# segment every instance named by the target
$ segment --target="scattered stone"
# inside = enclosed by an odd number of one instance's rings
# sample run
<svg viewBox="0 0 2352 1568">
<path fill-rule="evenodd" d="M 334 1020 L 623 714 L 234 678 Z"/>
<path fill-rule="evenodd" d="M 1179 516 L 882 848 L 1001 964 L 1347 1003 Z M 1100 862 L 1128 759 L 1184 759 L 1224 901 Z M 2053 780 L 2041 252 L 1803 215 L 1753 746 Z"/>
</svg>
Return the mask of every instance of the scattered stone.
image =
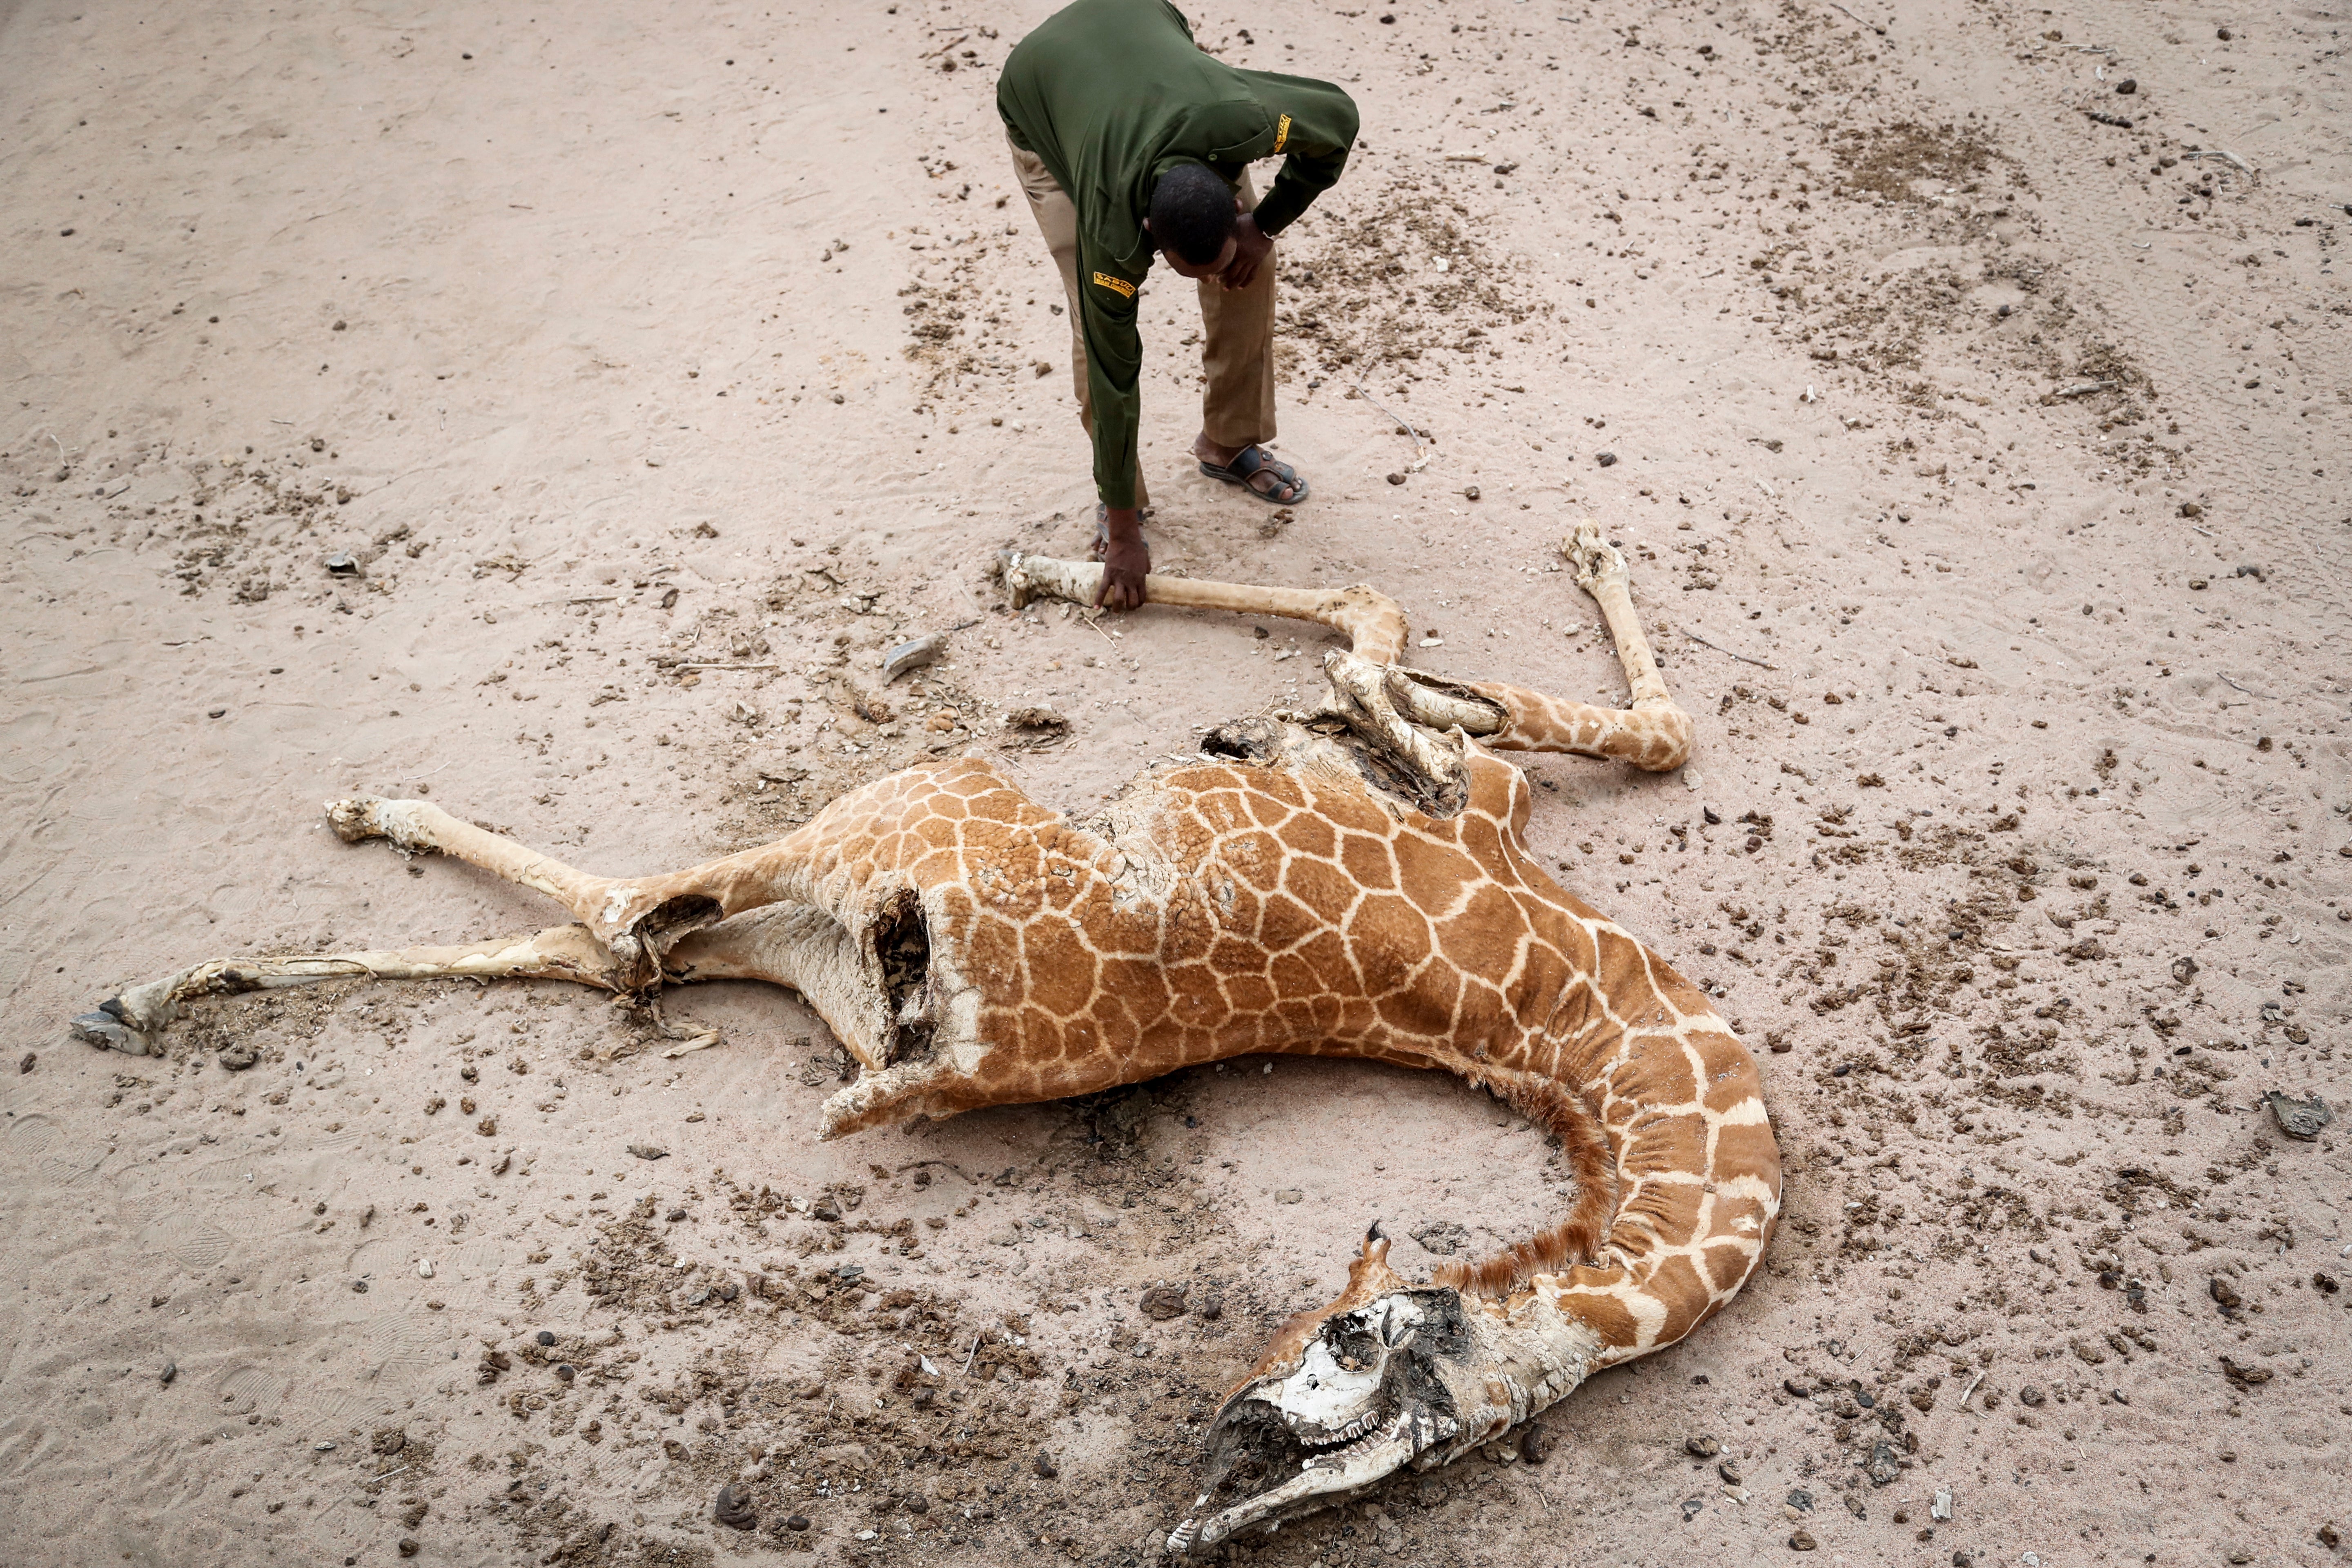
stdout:
<svg viewBox="0 0 2352 1568">
<path fill-rule="evenodd" d="M 1721 1460 L 1717 1468 L 1719 1477 L 1726 1485 L 1739 1486 L 1744 1482 L 1744 1473 L 1736 1459 L 1727 1458 Z"/>
<path fill-rule="evenodd" d="M 2264 1096 L 2265 1102 L 2282 1131 L 2291 1137 L 2302 1141 L 2314 1141 L 2334 1119 L 2332 1110 L 2315 1091 L 2308 1099 L 2296 1100 L 2274 1089 Z"/>
<path fill-rule="evenodd" d="M 1463 493 L 1466 500 L 1475 501 L 1481 499 L 1481 491 L 1479 487 L 1475 485 L 1466 486 Z"/>
<path fill-rule="evenodd" d="M 251 1068 L 258 1059 L 258 1050 L 248 1042 L 239 1041 L 222 1049 L 217 1056 L 218 1064 L 228 1071 L 240 1071 Z"/>
<path fill-rule="evenodd" d="M 1387 482 L 1392 485 L 1401 486 L 1406 483 L 1407 479 L 1406 474 L 1401 471 L 1392 471 L 1386 476 Z"/>
<path fill-rule="evenodd" d="M 20 1074 L 29 1073 L 35 1068 L 37 1059 L 37 1052 L 27 1050 L 20 1058 L 18 1065 Z"/>
<path fill-rule="evenodd" d="M 889 650 L 885 657 L 883 666 L 886 682 L 894 680 L 903 674 L 934 664 L 946 652 L 947 637 L 944 633 L 934 633 L 901 643 Z"/>
<path fill-rule="evenodd" d="M 1686 1453 L 1695 1458 L 1706 1458 L 1717 1457 L 1722 1451 L 1720 1441 L 1710 1436 L 1696 1436 L 1686 1439 L 1684 1446 Z"/>
<path fill-rule="evenodd" d="M 2192 957 L 2183 956 L 2175 960 L 2171 966 L 2171 973 L 2176 983 L 2186 984 L 2192 981 L 2200 968 Z"/>
<path fill-rule="evenodd" d="M 568 1384 L 575 1380 L 577 1369 L 569 1363 L 560 1363 L 553 1369 L 554 1374 L 559 1380 Z"/>
<path fill-rule="evenodd" d="M 720 1524 L 738 1531 L 748 1531 L 756 1527 L 758 1521 L 757 1511 L 748 1500 L 739 1496 L 730 1481 L 720 1488 L 714 1501 L 713 1517 Z"/>
<path fill-rule="evenodd" d="M 796 1513 L 788 1517 L 784 1522 L 786 1530 L 796 1532 L 805 1531 L 811 1528 L 811 1521 L 803 1515 Z"/>
<path fill-rule="evenodd" d="M 1549 1427 L 1539 1420 L 1530 1420 L 1522 1430 L 1517 1447 L 1522 1461 L 1532 1466 L 1540 1466 L 1547 1460 L 1556 1445 L 1556 1437 Z"/>
<path fill-rule="evenodd" d="M 167 1387 L 174 1382 L 178 1374 L 177 1362 L 167 1362 L 159 1375 L 159 1384 Z"/>
<path fill-rule="evenodd" d="M 1809 1489 L 1801 1487 L 1791 1489 L 1787 1495 L 1785 1500 L 1787 1506 L 1802 1513 L 1812 1511 L 1815 1499 Z"/>
<path fill-rule="evenodd" d="M 1801 1379 L 1791 1377 L 1784 1380 L 1783 1388 L 1790 1396 L 1801 1399 L 1809 1399 L 1813 1392 L 1810 1385 Z"/>
<path fill-rule="evenodd" d="M 653 1144 L 629 1144 L 626 1150 L 635 1157 L 649 1161 L 655 1161 L 668 1157 L 668 1150 Z"/>
<path fill-rule="evenodd" d="M 1791 1550 L 1799 1552 L 1811 1552 L 1817 1549 L 1818 1542 L 1806 1530 L 1800 1528 L 1789 1537 L 1788 1543 Z"/>
<path fill-rule="evenodd" d="M 2209 1294 L 2224 1316 L 2234 1318 L 2242 1304 L 2242 1299 L 2227 1280 L 2216 1275 L 2209 1280 Z"/>
<path fill-rule="evenodd" d="M 2032 1407 L 2039 1407 L 2042 1405 L 2046 1397 L 2043 1391 L 2037 1385 L 2028 1384 L 2021 1387 L 2018 1396 L 2021 1404 Z"/>
<path fill-rule="evenodd" d="M 2117 94 L 2127 96 L 2136 94 L 2137 88 L 2136 79 L 2126 78 L 2116 84 L 2115 90 Z"/>
<path fill-rule="evenodd" d="M 1278 1190 L 1274 1194 L 1274 1201 L 1281 1205 L 1297 1205 L 1303 1201 L 1303 1190 L 1293 1188 Z"/>
<path fill-rule="evenodd" d="M 2219 1358 L 2223 1372 L 2231 1383 L 2241 1387 L 2252 1388 L 2270 1382 L 2273 1374 L 2268 1367 L 2241 1364 L 2225 1354 Z"/>
<path fill-rule="evenodd" d="M 1162 1284 L 1149 1289 L 1142 1293 L 1139 1304 L 1143 1315 L 1156 1321 L 1162 1321 L 1184 1316 L 1188 1310 L 1185 1287 Z"/>
<path fill-rule="evenodd" d="M 1223 1299 L 1221 1290 L 1211 1286 L 1195 1310 L 1195 1315 L 1204 1321 L 1216 1321 L 1222 1317 Z"/>
<path fill-rule="evenodd" d="M 1617 455 L 1610 451 L 1603 451 L 1597 455 L 1596 461 L 1600 467 L 1606 468 L 1614 465 L 1618 460 Z M 1800 1550 L 1811 1550 L 1809 1544 Z"/>
<path fill-rule="evenodd" d="M 1705 1509 L 1705 1499 L 1698 1497 L 1692 1497 L 1683 1500 L 1680 1506 L 1684 1521 L 1687 1522 L 1696 1518 Z"/>
<path fill-rule="evenodd" d="M 833 1194 L 827 1194 L 817 1198 L 812 1205 L 810 1212 L 813 1218 L 824 1223 L 837 1223 L 842 1217 L 837 1200 Z"/>
<path fill-rule="evenodd" d="M 1882 1438 L 1874 1443 L 1865 1471 L 1874 1486 L 1884 1488 L 1899 1479 L 1901 1474 L 1900 1458 L 1893 1443 Z"/>
<path fill-rule="evenodd" d="M 421 1549 L 421 1543 L 413 1537 L 403 1537 L 396 1542 L 396 1549 L 399 1556 L 403 1558 L 412 1558 L 417 1555 Z"/>
<path fill-rule="evenodd" d="M 1040 1449 L 1035 1457 L 1034 1466 L 1036 1474 L 1042 1479 L 1056 1479 L 1059 1474 L 1059 1466 L 1050 1452 Z"/>
<path fill-rule="evenodd" d="M 357 576 L 360 573 L 360 562 L 350 553 L 338 552 L 326 557 L 324 563 L 326 569 L 331 575 L 342 576 Z"/>
<path fill-rule="evenodd" d="M 1948 1487 L 1939 1487 L 1936 1490 L 1930 1510 L 1930 1519 L 1939 1522 L 1949 1522 L 1953 1517 L 1954 1500 L 1952 1490 Z"/>
</svg>

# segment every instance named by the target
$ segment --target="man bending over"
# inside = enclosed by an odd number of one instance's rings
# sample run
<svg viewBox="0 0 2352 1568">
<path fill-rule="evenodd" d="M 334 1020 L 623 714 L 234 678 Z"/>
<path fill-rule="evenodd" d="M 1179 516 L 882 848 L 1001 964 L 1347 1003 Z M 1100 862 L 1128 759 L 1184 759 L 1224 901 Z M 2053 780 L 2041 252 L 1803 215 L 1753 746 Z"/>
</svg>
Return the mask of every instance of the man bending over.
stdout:
<svg viewBox="0 0 2352 1568">
<path fill-rule="evenodd" d="M 1355 104 L 1340 88 L 1313 79 L 1229 68 L 1196 47 L 1185 17 L 1164 0 L 1077 0 L 1031 32 L 1009 56 L 997 93 L 1018 177 L 1066 289 L 1073 330 L 1073 374 L 1082 423 L 1091 437 L 1099 501 L 1095 554 L 1106 563 L 1099 603 L 1120 610 L 1140 605 L 1150 558 L 1139 524 L 1148 497 L 1138 462 L 1139 374 L 1138 293 L 1157 251 L 1176 274 L 1198 280 L 1204 334 L 1203 425 L 1192 447 L 1203 472 L 1277 505 L 1306 500 L 1307 483 L 1261 447 L 1275 437 L 1273 238 L 1339 176 L 1359 128 Z M 1262 201 L 1255 194 L 1245 165 L 1276 155 L 1286 160 Z"/>
</svg>

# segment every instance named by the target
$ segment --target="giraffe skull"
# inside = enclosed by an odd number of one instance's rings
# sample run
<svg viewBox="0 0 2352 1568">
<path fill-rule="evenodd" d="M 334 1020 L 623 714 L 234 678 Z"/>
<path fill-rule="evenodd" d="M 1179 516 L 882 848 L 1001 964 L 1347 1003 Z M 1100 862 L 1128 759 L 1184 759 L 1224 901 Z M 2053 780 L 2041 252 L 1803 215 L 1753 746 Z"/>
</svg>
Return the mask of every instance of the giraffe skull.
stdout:
<svg viewBox="0 0 2352 1568">
<path fill-rule="evenodd" d="M 1464 1431 L 1457 1393 L 1472 1376 L 1473 1344 L 1457 1292 L 1443 1288 L 1392 1290 L 1327 1317 L 1298 1351 L 1251 1379 L 1228 1398 L 1209 1435 L 1211 1485 L 1167 1541 L 1171 1552 L 1181 1557 L 1251 1531 L 1270 1532 L 1289 1520 L 1339 1504 L 1414 1461 L 1435 1463 L 1449 1452 Z"/>
</svg>

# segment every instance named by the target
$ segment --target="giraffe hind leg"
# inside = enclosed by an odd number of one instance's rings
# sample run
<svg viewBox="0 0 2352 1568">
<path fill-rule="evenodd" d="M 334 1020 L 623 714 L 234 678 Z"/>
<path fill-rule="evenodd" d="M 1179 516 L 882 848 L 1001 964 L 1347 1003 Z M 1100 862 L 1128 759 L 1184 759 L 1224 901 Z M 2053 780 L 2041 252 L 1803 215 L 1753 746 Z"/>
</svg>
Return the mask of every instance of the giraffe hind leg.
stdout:
<svg viewBox="0 0 2352 1568">
<path fill-rule="evenodd" d="M 618 967 L 612 954 L 581 926 L 564 924 L 531 935 L 462 945 L 208 961 L 125 991 L 72 1022 L 72 1034 L 86 1043 L 134 1055 L 159 1054 L 156 1037 L 195 998 L 319 984 L 333 979 L 457 979 L 546 978 L 570 981 L 606 990 L 619 990 Z"/>
<path fill-rule="evenodd" d="M 355 798 L 328 803 L 329 826 L 348 844 L 383 837 L 407 853 L 444 853 L 557 900 L 606 947 L 616 963 L 617 989 L 646 993 L 659 984 L 661 954 L 676 939 L 731 912 L 702 888 L 716 867 L 638 879 L 593 877 L 498 834 L 467 823 L 425 801 Z"/>
</svg>

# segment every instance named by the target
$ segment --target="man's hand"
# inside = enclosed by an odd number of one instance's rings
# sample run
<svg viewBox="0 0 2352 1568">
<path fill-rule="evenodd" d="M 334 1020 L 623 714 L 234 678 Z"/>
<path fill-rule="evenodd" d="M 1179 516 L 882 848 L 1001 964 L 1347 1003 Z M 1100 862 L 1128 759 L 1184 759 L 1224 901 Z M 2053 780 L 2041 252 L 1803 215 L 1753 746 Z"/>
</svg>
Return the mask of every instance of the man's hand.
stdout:
<svg viewBox="0 0 2352 1568">
<path fill-rule="evenodd" d="M 1140 606 L 1145 601 L 1144 579 L 1152 566 L 1149 549 L 1141 535 L 1139 510 L 1109 508 L 1104 510 L 1104 536 L 1098 539 L 1094 553 L 1103 563 L 1103 578 L 1094 601 L 1095 606 L 1124 611 Z"/>
<path fill-rule="evenodd" d="M 1228 291 L 1247 289 L 1255 279 L 1262 264 L 1272 252 L 1274 241 L 1258 229 L 1253 215 L 1244 212 L 1239 217 L 1234 235 L 1235 248 L 1233 258 L 1220 275 L 1221 286 Z"/>
</svg>

